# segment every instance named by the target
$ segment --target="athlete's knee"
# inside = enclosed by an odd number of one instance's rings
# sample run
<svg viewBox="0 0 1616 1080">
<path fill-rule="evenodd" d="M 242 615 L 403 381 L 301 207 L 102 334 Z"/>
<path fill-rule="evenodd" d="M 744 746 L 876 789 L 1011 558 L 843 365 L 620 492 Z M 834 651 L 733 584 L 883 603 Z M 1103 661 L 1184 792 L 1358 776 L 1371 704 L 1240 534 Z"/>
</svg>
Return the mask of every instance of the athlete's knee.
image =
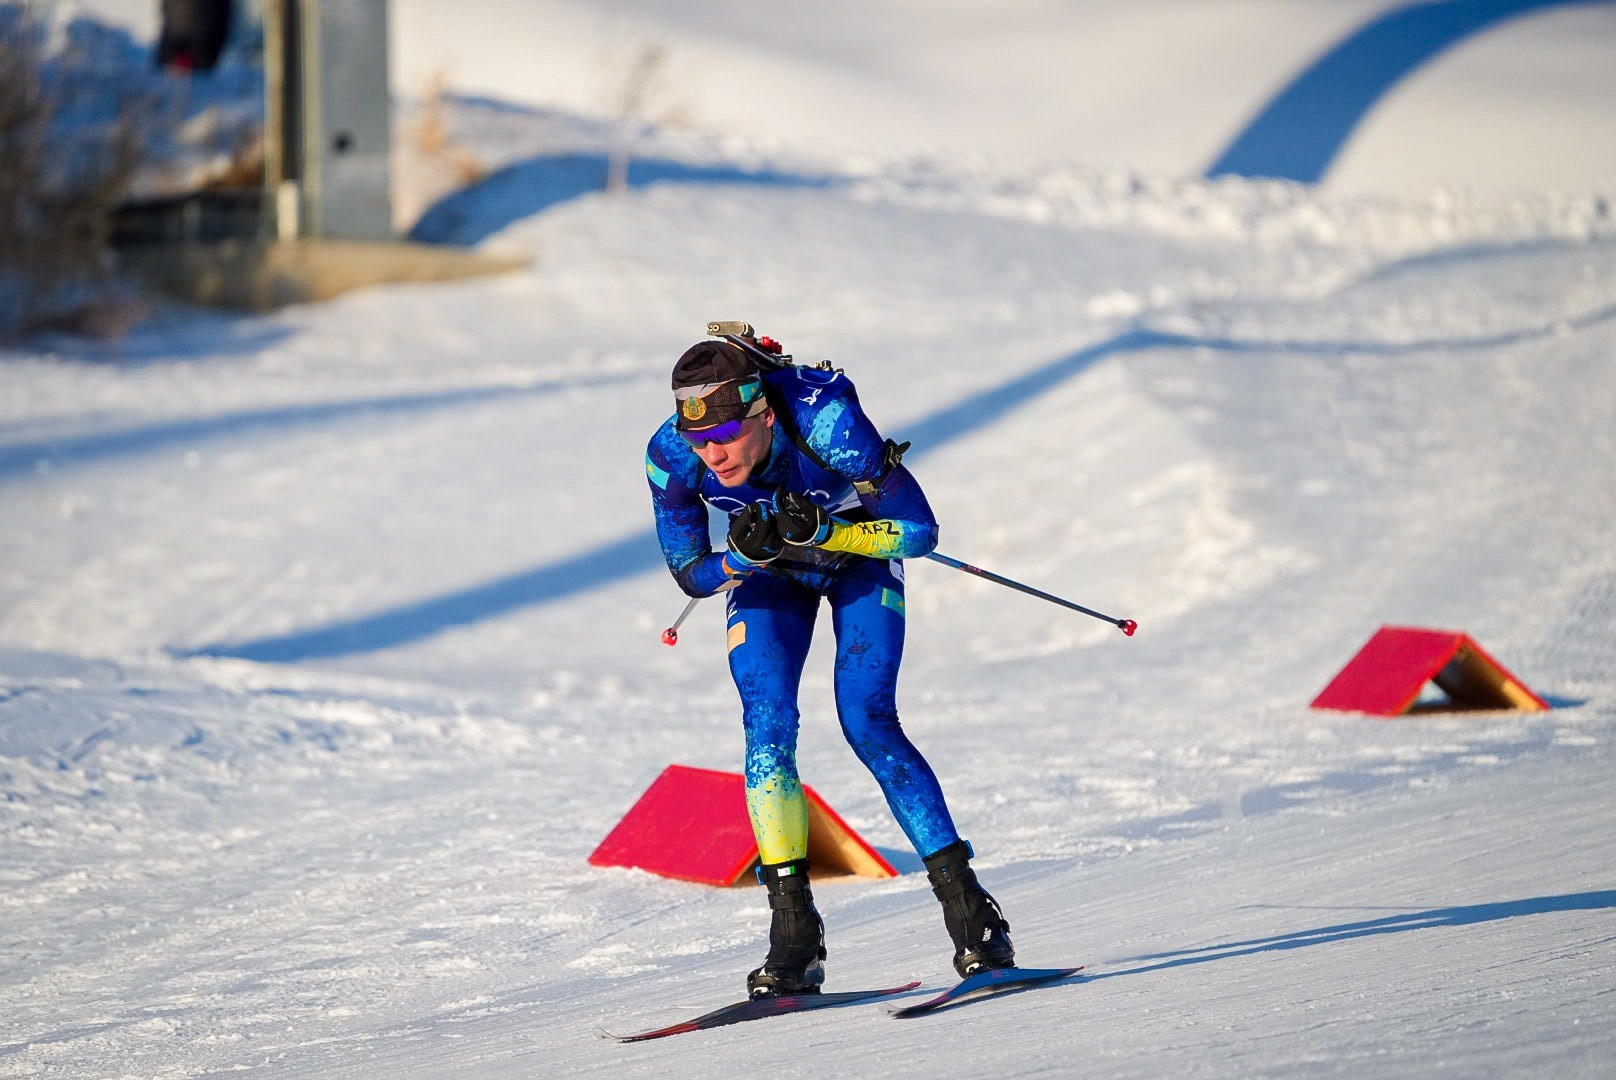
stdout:
<svg viewBox="0 0 1616 1080">
<path fill-rule="evenodd" d="M 744 698 L 742 720 L 748 755 L 775 747 L 783 748 L 789 752 L 794 749 L 798 735 L 800 714 L 796 701 L 792 697 L 781 695 L 765 695 Z"/>
<path fill-rule="evenodd" d="M 840 715 L 841 725 L 845 738 L 862 762 L 869 766 L 894 755 L 905 756 L 912 751 L 912 747 L 904 733 L 895 708 L 877 703 L 859 702 L 843 704 Z"/>
<path fill-rule="evenodd" d="M 754 745 L 786 744 L 794 746 L 799 726 L 799 712 L 796 702 L 788 698 L 768 698 L 748 700 L 744 703 L 742 716 L 743 728 L 749 749 Z"/>
<path fill-rule="evenodd" d="M 897 729 L 898 724 L 894 681 L 884 679 L 869 680 L 865 679 L 842 678 L 837 681 L 834 695 L 838 715 L 844 729 L 852 731 L 880 731 Z"/>
</svg>

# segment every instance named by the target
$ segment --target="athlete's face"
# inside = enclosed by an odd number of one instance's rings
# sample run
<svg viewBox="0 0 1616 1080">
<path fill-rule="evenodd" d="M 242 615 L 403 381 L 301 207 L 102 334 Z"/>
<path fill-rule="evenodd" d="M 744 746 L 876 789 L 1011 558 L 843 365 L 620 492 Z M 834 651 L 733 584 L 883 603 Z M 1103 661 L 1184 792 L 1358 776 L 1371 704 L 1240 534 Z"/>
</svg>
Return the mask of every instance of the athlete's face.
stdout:
<svg viewBox="0 0 1616 1080">
<path fill-rule="evenodd" d="M 737 487 L 744 483 L 756 468 L 767 459 L 772 443 L 772 429 L 776 420 L 772 409 L 766 409 L 762 414 L 743 420 L 742 435 L 727 443 L 709 442 L 694 451 L 714 475 L 725 487 Z"/>
</svg>

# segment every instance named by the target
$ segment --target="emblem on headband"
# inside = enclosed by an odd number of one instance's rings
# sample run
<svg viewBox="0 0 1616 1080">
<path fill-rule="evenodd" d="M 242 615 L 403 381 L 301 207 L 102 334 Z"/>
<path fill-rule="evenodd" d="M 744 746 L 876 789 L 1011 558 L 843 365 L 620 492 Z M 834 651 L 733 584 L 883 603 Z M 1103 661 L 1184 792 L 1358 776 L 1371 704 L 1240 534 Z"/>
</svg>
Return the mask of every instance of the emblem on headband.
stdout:
<svg viewBox="0 0 1616 1080">
<path fill-rule="evenodd" d="M 707 407 L 704 401 L 698 397 L 685 398 L 681 403 L 681 412 L 685 419 L 693 421 L 701 419 L 707 411 Z"/>
</svg>

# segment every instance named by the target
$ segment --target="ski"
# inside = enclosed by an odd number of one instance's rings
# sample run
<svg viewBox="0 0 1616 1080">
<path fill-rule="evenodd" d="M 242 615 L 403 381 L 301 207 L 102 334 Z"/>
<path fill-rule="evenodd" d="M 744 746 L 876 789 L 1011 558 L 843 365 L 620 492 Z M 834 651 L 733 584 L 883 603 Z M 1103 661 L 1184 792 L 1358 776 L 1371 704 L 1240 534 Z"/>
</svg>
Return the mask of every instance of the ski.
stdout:
<svg viewBox="0 0 1616 1080">
<path fill-rule="evenodd" d="M 937 997 L 906 1007 L 889 1011 L 893 1018 L 907 1018 L 926 1014 L 966 999 L 975 1000 L 1045 985 L 1070 976 L 1082 970 L 1082 966 L 1052 969 L 1002 968 L 985 971 L 970 976 Z"/>
<path fill-rule="evenodd" d="M 617 1035 L 604 1031 L 599 1032 L 602 1036 L 626 1043 L 649 1040 L 795 1012 L 814 1010 L 903 993 L 921 985 L 917 981 L 886 989 L 795 995 L 770 996 L 741 1001 L 688 1020 L 665 1027 L 628 1035 Z"/>
</svg>

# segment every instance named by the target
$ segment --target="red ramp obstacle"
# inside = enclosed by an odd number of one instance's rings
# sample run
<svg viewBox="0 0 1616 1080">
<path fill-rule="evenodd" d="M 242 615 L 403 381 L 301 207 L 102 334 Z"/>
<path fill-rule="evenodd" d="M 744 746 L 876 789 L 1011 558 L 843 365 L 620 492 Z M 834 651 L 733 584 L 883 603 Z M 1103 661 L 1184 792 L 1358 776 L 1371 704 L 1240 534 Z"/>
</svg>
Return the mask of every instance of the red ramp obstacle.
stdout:
<svg viewBox="0 0 1616 1080">
<path fill-rule="evenodd" d="M 1550 706 L 1487 653 L 1468 635 L 1462 632 L 1402 627 L 1382 626 L 1314 700 L 1312 708 L 1362 712 L 1382 716 L 1402 715 L 1412 711 L 1427 712 L 1481 709 L 1547 710 Z M 1420 693 L 1429 681 L 1447 695 L 1447 701 L 1416 704 Z"/>
<path fill-rule="evenodd" d="M 671 764 L 652 784 L 587 860 L 594 866 L 639 868 L 670 878 L 722 886 L 733 885 L 746 876 L 760 858 L 745 805 L 744 777 L 738 774 Z M 891 864 L 855 833 L 811 787 L 804 785 L 809 817 L 808 855 L 814 879 L 842 873 L 885 879 L 898 876 Z"/>
</svg>

